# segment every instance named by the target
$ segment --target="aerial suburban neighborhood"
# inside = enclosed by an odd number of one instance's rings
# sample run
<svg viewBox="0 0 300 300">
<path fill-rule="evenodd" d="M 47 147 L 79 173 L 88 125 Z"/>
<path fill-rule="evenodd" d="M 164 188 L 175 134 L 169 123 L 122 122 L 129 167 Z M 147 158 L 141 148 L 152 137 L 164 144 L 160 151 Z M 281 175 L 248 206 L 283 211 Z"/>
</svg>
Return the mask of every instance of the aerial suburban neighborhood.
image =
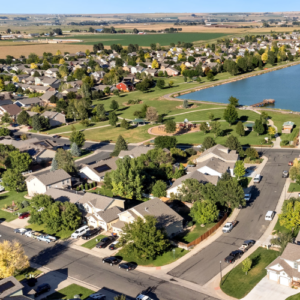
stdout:
<svg viewBox="0 0 300 300">
<path fill-rule="evenodd" d="M 19 14 L 5 4 L 0 15 L 0 299 L 9 300 L 43 299 L 160 300 L 192 299 L 203 300 L 261 299 L 300 300 L 300 113 L 298 81 L 300 69 L 300 14 L 297 3 L 280 5 L 273 12 L 237 13 L 248 9 L 241 4 L 237 7 L 219 2 L 217 12 L 185 13 L 162 4 L 160 9 L 132 13 L 123 3 L 124 13 L 109 3 L 101 5 L 103 12 L 97 15 L 99 4 L 92 0 L 88 8 L 70 9 L 70 14 L 46 11 L 41 4 L 31 12 L 25 4 L 20 4 L 24 11 Z M 202 10 L 217 11 L 210 2 Z M 192 10 L 201 11 L 198 3 Z"/>
</svg>

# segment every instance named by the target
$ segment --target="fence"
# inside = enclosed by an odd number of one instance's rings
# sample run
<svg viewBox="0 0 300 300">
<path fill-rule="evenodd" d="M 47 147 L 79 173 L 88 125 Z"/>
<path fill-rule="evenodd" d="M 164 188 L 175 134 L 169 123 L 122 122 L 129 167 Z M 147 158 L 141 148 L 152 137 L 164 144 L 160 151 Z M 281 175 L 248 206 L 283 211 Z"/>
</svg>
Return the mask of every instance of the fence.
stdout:
<svg viewBox="0 0 300 300">
<path fill-rule="evenodd" d="M 207 238 L 208 237 L 213 233 L 220 227 L 221 227 L 224 222 L 227 218 L 227 213 L 225 213 L 225 214 L 221 220 L 210 229 L 202 235 L 195 240 L 187 244 L 186 244 L 182 242 L 178 242 L 178 247 L 181 248 L 188 249 L 192 247 L 193 246 L 197 245 Z"/>
</svg>

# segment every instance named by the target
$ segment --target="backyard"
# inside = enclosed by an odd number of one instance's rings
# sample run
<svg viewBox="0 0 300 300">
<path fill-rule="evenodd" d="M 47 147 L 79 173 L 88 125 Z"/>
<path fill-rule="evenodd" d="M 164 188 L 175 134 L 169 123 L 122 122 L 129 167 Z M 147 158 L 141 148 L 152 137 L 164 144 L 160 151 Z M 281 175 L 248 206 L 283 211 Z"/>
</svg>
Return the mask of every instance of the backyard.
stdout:
<svg viewBox="0 0 300 300">
<path fill-rule="evenodd" d="M 46 297 L 46 299 L 52 300 L 61 299 L 73 299 L 75 295 L 79 295 L 82 300 L 86 299 L 88 296 L 94 293 L 94 291 L 78 285 L 76 284 L 72 284 L 68 286 L 67 287 L 57 291 L 54 293 Z"/>
<path fill-rule="evenodd" d="M 228 295 L 238 299 L 245 297 L 264 276 L 266 276 L 267 271 L 265 269 L 268 265 L 278 257 L 279 252 L 271 250 L 269 250 L 259 247 L 256 251 L 249 256 L 252 261 L 252 267 L 247 276 L 242 270 L 242 261 L 238 265 L 222 278 L 221 287 L 222 291 Z"/>
</svg>

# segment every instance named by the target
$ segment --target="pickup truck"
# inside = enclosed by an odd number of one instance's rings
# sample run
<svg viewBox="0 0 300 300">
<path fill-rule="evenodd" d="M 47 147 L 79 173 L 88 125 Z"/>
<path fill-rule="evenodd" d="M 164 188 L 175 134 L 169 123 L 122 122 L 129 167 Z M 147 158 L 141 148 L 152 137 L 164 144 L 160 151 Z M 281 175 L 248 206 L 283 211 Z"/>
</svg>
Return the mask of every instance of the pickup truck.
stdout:
<svg viewBox="0 0 300 300">
<path fill-rule="evenodd" d="M 41 236 L 41 234 L 37 232 L 30 230 L 26 232 L 25 231 L 25 236 L 36 239 L 40 236 Z"/>
<path fill-rule="evenodd" d="M 222 230 L 223 233 L 227 233 L 231 232 L 231 231 L 235 226 L 237 223 L 237 221 L 233 221 L 231 222 L 227 222 L 224 226 Z"/>
<path fill-rule="evenodd" d="M 255 243 L 255 241 L 253 240 L 245 240 L 243 244 L 239 249 L 240 250 L 244 252 L 248 251 Z"/>
</svg>

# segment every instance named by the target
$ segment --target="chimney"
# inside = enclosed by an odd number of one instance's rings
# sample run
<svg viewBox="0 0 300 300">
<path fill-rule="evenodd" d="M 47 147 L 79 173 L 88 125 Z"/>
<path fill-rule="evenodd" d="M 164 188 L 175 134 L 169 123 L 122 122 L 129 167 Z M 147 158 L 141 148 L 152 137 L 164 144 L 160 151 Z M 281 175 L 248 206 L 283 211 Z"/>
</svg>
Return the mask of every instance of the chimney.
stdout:
<svg viewBox="0 0 300 300">
<path fill-rule="evenodd" d="M 148 207 L 145 207 L 145 211 L 149 212 L 148 209 Z"/>
</svg>

